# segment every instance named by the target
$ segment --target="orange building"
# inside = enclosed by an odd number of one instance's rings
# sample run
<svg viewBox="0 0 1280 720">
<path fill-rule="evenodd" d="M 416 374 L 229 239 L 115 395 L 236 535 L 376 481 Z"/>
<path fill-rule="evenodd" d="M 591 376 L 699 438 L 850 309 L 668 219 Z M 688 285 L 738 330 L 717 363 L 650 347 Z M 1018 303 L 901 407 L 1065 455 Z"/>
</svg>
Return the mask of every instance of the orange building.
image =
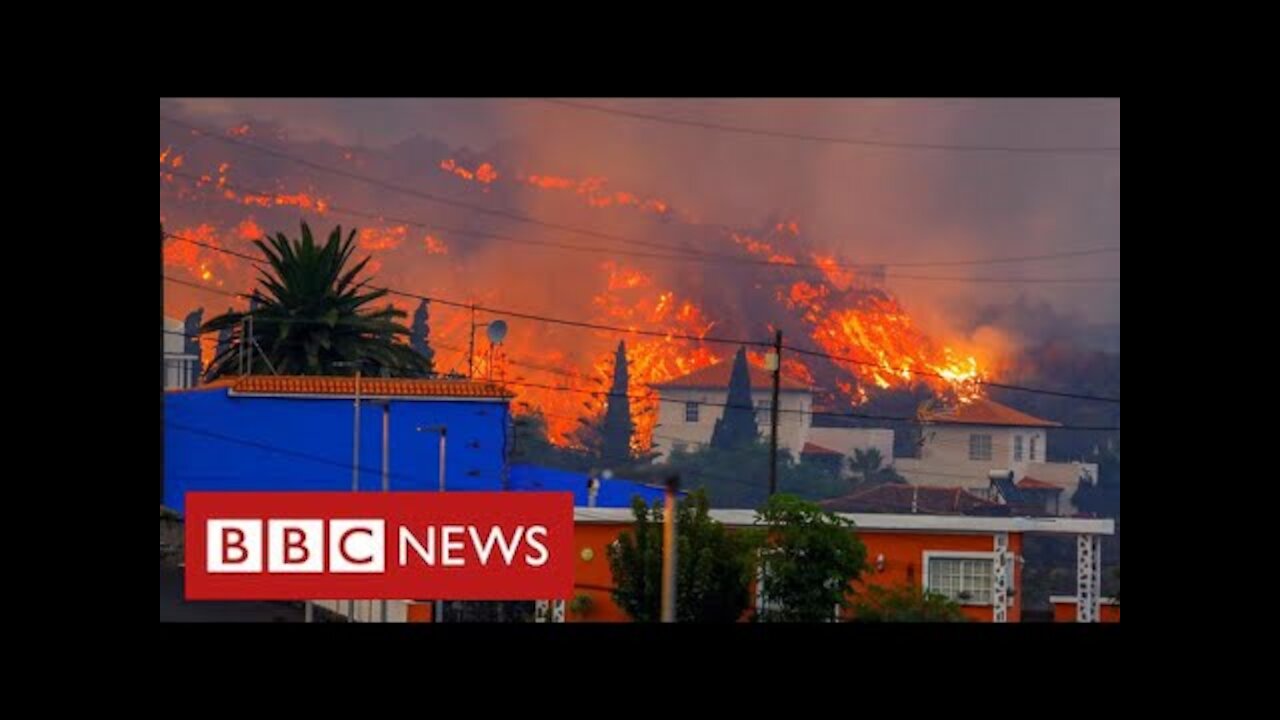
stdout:
<svg viewBox="0 0 1280 720">
<path fill-rule="evenodd" d="M 864 573 L 862 582 L 885 586 L 912 584 L 944 593 L 959 602 L 967 619 L 982 622 L 1019 622 L 1021 618 L 1021 551 L 1024 536 L 1029 533 L 1077 535 L 1080 590 L 1088 608 L 1090 598 L 1098 598 L 1100 537 L 1114 534 L 1114 521 L 1107 519 L 990 517 L 841 513 L 854 522 L 866 549 L 870 570 Z M 590 598 L 589 604 L 558 601 L 544 604 L 553 621 L 576 622 L 628 621 L 627 617 L 610 596 L 613 583 L 606 549 L 634 522 L 630 508 L 576 508 L 575 513 L 575 596 Z M 748 510 L 711 510 L 711 518 L 731 528 L 755 527 L 756 512 Z M 1001 565 L 1012 570 L 1005 578 L 999 571 Z M 1102 617 L 1109 618 L 1108 606 L 1103 605 Z M 1092 617 L 1098 616 L 1096 599 Z M 1003 608 L 996 600 L 1003 595 Z M 753 602 L 758 602 L 753 588 Z"/>
<path fill-rule="evenodd" d="M 1051 596 L 1050 601 L 1052 605 L 1054 622 L 1068 623 L 1077 621 L 1077 598 L 1073 596 Z M 1113 598 L 1100 598 L 1100 607 L 1099 622 L 1106 623 L 1120 623 L 1120 606 L 1119 601 Z"/>
</svg>

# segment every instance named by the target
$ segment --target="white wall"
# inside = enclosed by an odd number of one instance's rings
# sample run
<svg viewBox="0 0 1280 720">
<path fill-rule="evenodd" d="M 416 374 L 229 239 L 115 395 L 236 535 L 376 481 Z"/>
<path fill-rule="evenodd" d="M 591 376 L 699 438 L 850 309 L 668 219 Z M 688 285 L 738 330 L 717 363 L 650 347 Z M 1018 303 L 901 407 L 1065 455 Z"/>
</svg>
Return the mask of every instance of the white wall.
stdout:
<svg viewBox="0 0 1280 720">
<path fill-rule="evenodd" d="M 709 444 L 717 420 L 723 416 L 729 390 L 666 388 L 660 391 L 658 419 L 653 438 L 654 450 L 660 452 L 659 461 L 665 460 L 676 442 L 685 442 L 692 451 L 699 444 Z M 810 429 L 812 405 L 811 393 L 802 391 L 780 391 L 779 446 L 798 454 L 803 447 Z M 771 390 L 757 390 L 752 392 L 752 404 L 760 409 L 756 416 L 757 426 L 762 437 L 768 437 L 770 425 L 770 414 L 767 408 L 772 396 Z M 699 402 L 697 423 L 685 422 L 686 403 Z"/>
<path fill-rule="evenodd" d="M 1078 510 L 1070 501 L 1078 487 L 1082 473 L 1088 471 L 1093 478 L 1097 478 L 1097 465 L 1088 463 L 1051 463 L 1045 461 L 1047 450 L 1047 434 L 1043 428 L 1017 428 L 986 426 L 951 426 L 931 425 L 924 428 L 924 439 L 919 458 L 897 458 L 895 468 L 912 484 L 935 487 L 962 487 L 974 490 L 984 490 L 990 486 L 989 472 L 993 470 L 1013 470 L 1015 482 L 1027 476 L 1063 487 L 1059 506 L 1061 514 L 1070 515 Z M 969 460 L 969 437 L 975 434 L 987 434 L 992 436 L 992 457 L 990 461 Z M 1023 458 L 1021 462 L 1014 461 L 1015 436 L 1023 436 Z M 1031 460 L 1030 449 L 1032 437 L 1036 440 L 1036 462 Z"/>
<path fill-rule="evenodd" d="M 878 449 L 883 459 L 883 466 L 887 468 L 894 463 L 894 431 L 890 429 L 842 428 L 810 427 L 807 434 L 807 441 L 826 448 L 840 452 L 849 457 L 853 457 L 855 450 Z"/>
<path fill-rule="evenodd" d="M 199 356 L 185 354 L 184 322 L 165 316 L 163 320 L 164 338 L 163 346 L 165 375 L 165 389 L 178 389 L 188 387 L 192 384 L 192 378 L 199 374 Z"/>
</svg>

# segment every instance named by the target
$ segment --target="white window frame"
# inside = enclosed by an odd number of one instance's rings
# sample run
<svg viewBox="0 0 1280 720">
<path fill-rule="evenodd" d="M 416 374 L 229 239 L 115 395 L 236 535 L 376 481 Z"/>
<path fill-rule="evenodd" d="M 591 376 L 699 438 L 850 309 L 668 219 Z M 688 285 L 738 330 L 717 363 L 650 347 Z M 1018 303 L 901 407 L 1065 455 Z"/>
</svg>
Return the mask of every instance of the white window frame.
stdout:
<svg viewBox="0 0 1280 720">
<path fill-rule="evenodd" d="M 1023 443 L 1024 437 L 1020 434 L 1013 435 L 1013 462 L 1023 462 Z"/>
<path fill-rule="evenodd" d="M 972 560 L 983 560 L 992 562 L 992 570 L 993 586 L 991 590 L 992 600 L 988 601 L 964 600 L 953 598 L 955 602 L 963 606 L 990 607 L 994 606 L 994 582 L 995 564 L 997 559 L 995 551 L 923 551 L 922 556 L 922 592 L 926 592 L 932 589 L 930 583 L 930 560 L 935 559 Z M 1007 604 L 1012 605 L 1011 599 Z M 1012 587 L 1011 581 L 1008 587 Z"/>
<path fill-rule="evenodd" d="M 1036 462 L 1036 445 L 1040 435 L 1036 434 L 1031 436 L 1030 441 L 1029 460 L 1032 462 Z"/>
<path fill-rule="evenodd" d="M 989 433 L 971 433 L 969 436 L 969 460 L 977 462 L 990 461 L 993 457 L 993 452 L 994 444 L 992 435 Z M 975 457 L 975 441 L 981 438 L 986 438 L 986 457 Z"/>
<path fill-rule="evenodd" d="M 700 422 L 700 403 L 695 401 L 686 401 L 684 404 L 684 419 L 686 424 L 696 424 Z M 693 418 L 691 421 L 690 417 L 690 413 L 691 409 Z"/>
</svg>

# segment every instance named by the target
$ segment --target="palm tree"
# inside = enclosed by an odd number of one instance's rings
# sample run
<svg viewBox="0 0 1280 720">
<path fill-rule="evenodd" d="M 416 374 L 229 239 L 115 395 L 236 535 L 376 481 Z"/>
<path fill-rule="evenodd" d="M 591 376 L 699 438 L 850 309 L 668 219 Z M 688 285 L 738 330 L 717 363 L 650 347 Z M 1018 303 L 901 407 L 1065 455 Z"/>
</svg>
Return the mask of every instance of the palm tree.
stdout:
<svg viewBox="0 0 1280 720">
<path fill-rule="evenodd" d="M 354 250 L 355 229 L 342 241 L 341 226 L 334 228 L 323 247 L 317 244 L 304 221 L 300 240 L 291 240 L 282 233 L 254 242 L 264 255 L 271 268 L 259 267 L 262 288 L 253 290 L 254 304 L 248 312 L 229 312 L 207 321 L 201 331 L 233 330 L 233 339 L 214 357 L 209 370 L 210 379 L 238 372 L 243 320 L 251 317 L 256 346 L 251 348 L 248 372 L 306 375 L 353 374 L 355 367 L 334 366 L 340 363 L 356 363 L 367 373 L 379 374 L 384 370 L 392 376 L 421 376 L 431 373 L 431 362 L 405 344 L 395 341 L 396 336 L 409 336 L 409 330 L 395 320 L 407 314 L 389 305 L 382 310 L 361 310 L 388 293 L 385 289 L 364 291 L 367 280 L 355 281 L 371 258 L 367 257 L 348 270 L 347 265 Z"/>
<path fill-rule="evenodd" d="M 850 460 L 850 467 L 856 477 L 860 476 L 861 480 L 856 483 L 869 486 L 881 469 L 883 460 L 882 455 L 877 448 L 872 447 L 865 450 L 859 449 L 854 449 L 854 455 Z"/>
</svg>

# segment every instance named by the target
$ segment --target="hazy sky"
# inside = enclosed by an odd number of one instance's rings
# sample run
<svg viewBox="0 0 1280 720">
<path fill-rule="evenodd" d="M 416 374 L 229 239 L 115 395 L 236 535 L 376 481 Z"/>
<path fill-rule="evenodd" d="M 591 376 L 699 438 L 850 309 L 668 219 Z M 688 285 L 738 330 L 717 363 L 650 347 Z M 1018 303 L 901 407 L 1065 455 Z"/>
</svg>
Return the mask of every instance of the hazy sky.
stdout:
<svg viewBox="0 0 1280 720">
<path fill-rule="evenodd" d="M 754 226 L 774 211 L 787 214 L 851 262 L 953 261 L 1061 252 L 1119 245 L 1120 153 L 1065 155 L 892 149 L 770 138 L 664 124 L 555 105 L 540 100 L 436 99 L 199 99 L 176 101 L 185 117 L 225 128 L 242 121 L 274 121 L 286 128 L 291 139 L 324 139 L 344 145 L 386 148 L 417 134 L 483 154 L 498 143 L 518 143 L 545 172 L 576 176 L 604 175 L 613 186 L 664 198 L 708 223 Z M 1120 146 L 1119 100 L 1109 99 L 858 99 L 854 100 L 746 99 L 601 99 L 582 101 L 638 112 L 783 132 L 913 143 L 1021 146 Z M 976 283 L 894 280 L 892 288 L 919 312 L 963 314 L 982 304 L 1046 300 L 1056 312 L 1094 323 L 1119 323 L 1119 284 Z M 1119 253 L 1030 263 L 903 270 L 907 274 L 988 278 L 1119 278 Z"/>
</svg>

